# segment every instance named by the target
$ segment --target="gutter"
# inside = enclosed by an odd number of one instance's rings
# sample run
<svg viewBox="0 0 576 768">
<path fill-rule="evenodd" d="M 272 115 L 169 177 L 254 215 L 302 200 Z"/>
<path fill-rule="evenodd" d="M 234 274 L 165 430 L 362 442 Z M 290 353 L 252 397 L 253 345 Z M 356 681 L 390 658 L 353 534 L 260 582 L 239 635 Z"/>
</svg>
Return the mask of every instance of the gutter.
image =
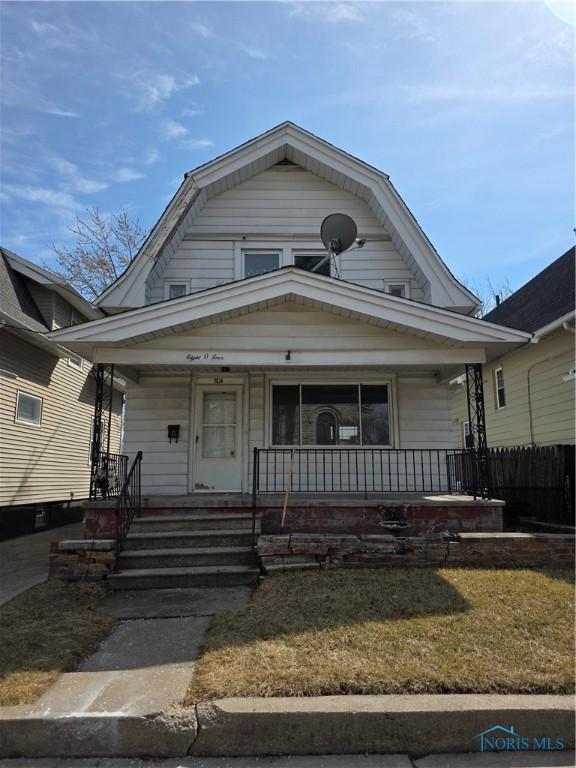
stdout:
<svg viewBox="0 0 576 768">
<path fill-rule="evenodd" d="M 531 340 L 531 343 L 538 343 L 545 336 L 561 328 L 565 330 L 569 330 L 575 332 L 574 326 L 568 325 L 569 321 L 573 319 L 575 315 L 575 311 L 573 310 L 535 332 Z"/>
</svg>

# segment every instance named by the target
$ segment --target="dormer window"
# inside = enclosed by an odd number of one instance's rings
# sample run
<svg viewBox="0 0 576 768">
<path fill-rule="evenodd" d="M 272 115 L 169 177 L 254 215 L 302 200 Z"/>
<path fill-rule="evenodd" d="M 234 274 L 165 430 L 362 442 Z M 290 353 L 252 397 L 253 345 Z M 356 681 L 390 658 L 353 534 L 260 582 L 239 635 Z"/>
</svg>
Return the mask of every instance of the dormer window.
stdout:
<svg viewBox="0 0 576 768">
<path fill-rule="evenodd" d="M 305 270 L 329 277 L 331 275 L 330 266 L 330 258 L 326 252 L 319 253 L 294 253 L 294 266 L 299 268 Z"/>
<path fill-rule="evenodd" d="M 384 280 L 384 288 L 385 292 L 397 297 L 402 298 L 410 298 L 410 289 L 409 282 L 405 281 L 390 281 Z"/>
<path fill-rule="evenodd" d="M 251 251 L 249 252 L 244 252 L 244 277 L 251 277 L 278 269 L 280 266 L 280 251 Z"/>
<path fill-rule="evenodd" d="M 179 298 L 185 296 L 188 292 L 188 284 L 184 281 L 171 281 L 165 284 L 165 299 L 174 299 Z"/>
</svg>

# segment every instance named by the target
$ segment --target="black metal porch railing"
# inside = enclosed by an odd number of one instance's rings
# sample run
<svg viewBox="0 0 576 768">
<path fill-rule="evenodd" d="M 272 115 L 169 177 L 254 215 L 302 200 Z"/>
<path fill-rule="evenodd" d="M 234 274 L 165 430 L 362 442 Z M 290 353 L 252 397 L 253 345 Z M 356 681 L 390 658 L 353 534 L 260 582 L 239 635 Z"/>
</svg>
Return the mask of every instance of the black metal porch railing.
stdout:
<svg viewBox="0 0 576 768">
<path fill-rule="evenodd" d="M 120 493 L 126 479 L 128 467 L 128 456 L 121 454 L 117 454 L 103 452 L 99 454 L 97 465 L 92 470 L 95 479 L 93 485 L 92 497 L 105 499 L 118 496 Z"/>
<path fill-rule="evenodd" d="M 142 451 L 138 451 L 123 484 L 119 494 L 115 509 L 115 540 L 116 564 L 118 564 L 118 558 L 122 549 L 131 524 L 134 517 L 141 514 L 141 506 L 142 502 L 141 491 L 141 473 Z"/>
<path fill-rule="evenodd" d="M 252 490 L 254 507 L 259 494 L 268 493 L 339 493 L 363 494 L 366 499 L 372 493 L 449 493 L 458 492 L 473 495 L 484 495 L 480 486 L 479 456 L 477 451 L 448 449 L 306 448 L 254 448 L 253 460 Z"/>
</svg>

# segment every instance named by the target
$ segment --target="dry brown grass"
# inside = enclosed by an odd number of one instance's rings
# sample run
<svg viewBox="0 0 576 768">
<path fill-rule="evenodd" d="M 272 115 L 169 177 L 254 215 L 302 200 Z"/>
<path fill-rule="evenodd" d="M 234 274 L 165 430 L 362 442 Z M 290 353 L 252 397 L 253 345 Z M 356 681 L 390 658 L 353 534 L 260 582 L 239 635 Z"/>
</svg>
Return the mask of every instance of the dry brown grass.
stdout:
<svg viewBox="0 0 576 768">
<path fill-rule="evenodd" d="M 570 693 L 574 688 L 573 587 L 570 572 L 473 569 L 384 569 L 280 574 L 267 579 L 243 609 L 220 615 L 211 628 L 188 695 L 188 702 L 230 696 L 303 696 L 341 694 L 437 693 Z"/>
<path fill-rule="evenodd" d="M 115 624 L 115 620 L 95 614 L 94 608 L 105 592 L 102 586 L 91 584 L 63 584 L 54 582 L 34 587 L 0 608 L 0 705 L 14 705 L 31 703 L 47 689 L 64 672 L 73 670 L 85 656 L 89 654 L 110 631 Z"/>
</svg>

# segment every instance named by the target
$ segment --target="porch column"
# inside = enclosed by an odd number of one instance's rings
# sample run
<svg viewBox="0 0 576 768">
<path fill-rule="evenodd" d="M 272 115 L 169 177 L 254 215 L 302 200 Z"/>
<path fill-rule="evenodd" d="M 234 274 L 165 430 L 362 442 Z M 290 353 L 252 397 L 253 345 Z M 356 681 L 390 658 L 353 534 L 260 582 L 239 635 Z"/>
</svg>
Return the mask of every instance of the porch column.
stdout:
<svg viewBox="0 0 576 768">
<path fill-rule="evenodd" d="M 102 462 L 105 457 L 107 465 L 109 460 L 111 431 L 113 396 L 113 387 L 114 365 L 99 364 L 92 367 L 91 373 L 95 380 L 95 400 L 91 455 L 90 494 L 90 498 L 96 498 L 99 490 L 98 477 Z"/>
<path fill-rule="evenodd" d="M 484 498 L 489 498 L 489 483 L 485 413 L 483 382 L 483 369 L 482 364 L 477 363 L 465 365 L 468 418 L 472 440 L 472 445 L 477 461 L 475 462 L 477 471 L 473 472 L 476 479 L 474 492 L 479 494 Z"/>
</svg>

